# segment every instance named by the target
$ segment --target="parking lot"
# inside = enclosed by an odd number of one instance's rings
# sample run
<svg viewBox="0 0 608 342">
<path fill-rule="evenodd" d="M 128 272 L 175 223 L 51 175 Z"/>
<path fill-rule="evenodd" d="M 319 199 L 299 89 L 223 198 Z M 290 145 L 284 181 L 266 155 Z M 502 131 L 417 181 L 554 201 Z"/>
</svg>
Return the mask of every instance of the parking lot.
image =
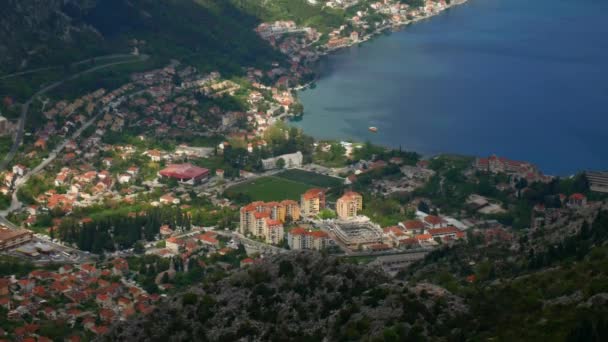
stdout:
<svg viewBox="0 0 608 342">
<path fill-rule="evenodd" d="M 15 247 L 3 252 L 4 254 L 20 258 L 35 263 L 82 263 L 94 260 L 96 256 L 92 254 L 55 243 L 49 240 L 48 237 L 46 239 L 36 236 L 33 240 L 25 244 Z"/>
</svg>

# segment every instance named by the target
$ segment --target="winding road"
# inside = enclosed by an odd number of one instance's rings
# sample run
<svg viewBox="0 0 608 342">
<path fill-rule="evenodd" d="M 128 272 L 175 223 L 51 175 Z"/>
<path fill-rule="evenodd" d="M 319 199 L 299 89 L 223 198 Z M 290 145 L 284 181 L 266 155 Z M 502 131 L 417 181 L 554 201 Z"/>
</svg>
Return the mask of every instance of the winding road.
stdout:
<svg viewBox="0 0 608 342">
<path fill-rule="evenodd" d="M 28 99 L 23 105 L 21 111 L 21 115 L 19 120 L 18 129 L 14 142 L 9 152 L 0 163 L 0 170 L 5 169 L 14 157 L 16 154 L 23 138 L 27 114 L 32 103 L 36 98 L 58 87 L 68 81 L 73 80 L 83 75 L 87 74 L 109 67 L 119 65 L 145 61 L 150 57 L 147 55 L 140 55 L 131 60 L 114 62 L 101 65 L 77 73 L 62 80 L 53 83 L 41 89 Z M 114 57 L 117 58 L 121 55 L 115 55 Z M 87 61 L 82 61 L 78 63 L 83 63 Z M 105 56 L 101 58 L 109 58 Z"/>
<path fill-rule="evenodd" d="M 5 168 L 15 156 L 21 143 L 24 133 L 25 124 L 30 105 L 35 98 L 51 90 L 56 88 L 66 82 L 77 78 L 85 74 L 91 73 L 101 69 L 113 66 L 144 61 L 150 57 L 146 55 L 141 55 L 134 59 L 126 61 L 121 61 L 109 63 L 97 66 L 75 74 L 62 80 L 47 86 L 37 92 L 23 105 L 17 134 L 11 150 L 0 164 L 0 170 Z M 69 141 L 78 138 L 82 133 L 85 130 L 96 121 L 103 112 L 102 110 L 94 116 L 77 130 L 73 135 L 66 139 L 54 148 L 50 153 L 48 157 L 22 177 L 17 180 L 15 184 L 10 207 L 8 209 L 0 211 L 0 224 L 4 224 L 10 228 L 18 228 L 6 218 L 7 215 L 14 210 L 20 209 L 23 205 L 17 197 L 18 189 L 30 179 L 34 175 L 38 173 L 42 170 L 55 159 L 61 150 L 63 150 Z"/>
</svg>

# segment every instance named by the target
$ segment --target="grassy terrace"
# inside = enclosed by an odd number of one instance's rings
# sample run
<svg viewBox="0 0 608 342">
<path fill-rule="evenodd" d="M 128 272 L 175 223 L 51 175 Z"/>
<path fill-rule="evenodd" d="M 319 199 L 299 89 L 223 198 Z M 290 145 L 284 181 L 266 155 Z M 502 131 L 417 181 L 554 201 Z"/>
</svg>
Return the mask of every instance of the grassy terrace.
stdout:
<svg viewBox="0 0 608 342">
<path fill-rule="evenodd" d="M 244 200 L 278 201 L 288 199 L 299 200 L 301 194 L 310 188 L 319 187 L 328 188 L 340 185 L 342 183 L 340 179 L 300 170 L 289 170 L 274 176 L 264 177 L 233 186 L 226 191 L 229 197 L 234 198 L 241 198 Z"/>
</svg>

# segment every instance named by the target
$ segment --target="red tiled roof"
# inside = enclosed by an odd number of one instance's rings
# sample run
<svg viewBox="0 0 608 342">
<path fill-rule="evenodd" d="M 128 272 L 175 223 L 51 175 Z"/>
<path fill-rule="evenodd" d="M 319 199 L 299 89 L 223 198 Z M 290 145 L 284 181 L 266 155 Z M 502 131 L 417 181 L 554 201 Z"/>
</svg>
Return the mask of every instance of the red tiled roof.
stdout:
<svg viewBox="0 0 608 342">
<path fill-rule="evenodd" d="M 314 238 L 324 238 L 328 237 L 328 234 L 322 231 L 313 231 L 308 234 Z"/>
<path fill-rule="evenodd" d="M 409 221 L 405 221 L 403 224 L 406 229 L 411 230 L 423 229 L 425 228 L 424 223 L 418 220 L 407 220 Z"/>
<path fill-rule="evenodd" d="M 569 197 L 571 200 L 575 200 L 580 201 L 585 199 L 586 197 L 586 196 L 580 193 L 577 193 L 573 194 Z"/>
<path fill-rule="evenodd" d="M 399 236 L 403 236 L 404 234 L 404 233 L 399 227 L 395 226 L 390 226 L 392 227 L 388 227 L 384 228 L 384 233 L 386 233 L 387 234 L 392 232 L 394 235 Z"/>
<path fill-rule="evenodd" d="M 322 196 L 325 194 L 325 190 L 318 188 L 312 188 L 314 189 L 310 189 L 303 194 L 302 197 L 306 200 L 308 200 L 321 197 Z"/>
<path fill-rule="evenodd" d="M 432 236 L 439 235 L 452 234 L 456 234 L 460 232 L 460 230 L 455 227 L 447 227 L 443 228 L 429 229 L 428 231 Z"/>
<path fill-rule="evenodd" d="M 416 238 L 418 240 L 427 240 L 432 239 L 432 235 L 430 234 L 419 234 L 421 235 L 416 235 L 415 239 Z"/>
<path fill-rule="evenodd" d="M 160 175 L 167 177 L 183 179 L 191 179 L 200 178 L 208 175 L 210 171 L 205 168 L 201 168 L 187 163 L 185 164 L 171 164 L 166 168 L 160 171 Z"/>
<path fill-rule="evenodd" d="M 429 215 L 424 218 L 425 222 L 426 222 L 433 225 L 441 224 L 443 221 L 440 217 L 432 215 Z"/>
</svg>

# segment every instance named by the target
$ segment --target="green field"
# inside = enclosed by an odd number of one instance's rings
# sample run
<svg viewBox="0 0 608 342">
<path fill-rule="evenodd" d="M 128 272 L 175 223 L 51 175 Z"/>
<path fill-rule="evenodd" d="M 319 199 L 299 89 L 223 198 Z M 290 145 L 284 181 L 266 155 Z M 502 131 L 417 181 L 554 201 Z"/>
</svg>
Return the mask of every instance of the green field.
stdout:
<svg viewBox="0 0 608 342">
<path fill-rule="evenodd" d="M 278 201 L 288 199 L 299 200 L 302 193 L 309 189 L 317 187 L 328 188 L 341 185 L 342 181 L 340 179 L 301 170 L 288 170 L 274 176 L 263 177 L 236 185 L 226 190 L 226 195 L 231 198 L 241 202 L 255 201 L 259 200 L 264 201 Z"/>
<path fill-rule="evenodd" d="M 311 185 L 316 187 L 327 188 L 335 187 L 340 185 L 344 182 L 340 179 L 315 173 L 297 169 L 293 169 L 287 170 L 276 176 L 281 178 Z"/>
<path fill-rule="evenodd" d="M 264 177 L 240 184 L 226 190 L 228 196 L 232 198 L 239 194 L 246 195 L 248 200 L 255 201 L 259 200 L 264 201 L 278 201 L 288 199 L 299 200 L 301 194 L 315 186 L 273 176 L 268 177 Z"/>
</svg>

